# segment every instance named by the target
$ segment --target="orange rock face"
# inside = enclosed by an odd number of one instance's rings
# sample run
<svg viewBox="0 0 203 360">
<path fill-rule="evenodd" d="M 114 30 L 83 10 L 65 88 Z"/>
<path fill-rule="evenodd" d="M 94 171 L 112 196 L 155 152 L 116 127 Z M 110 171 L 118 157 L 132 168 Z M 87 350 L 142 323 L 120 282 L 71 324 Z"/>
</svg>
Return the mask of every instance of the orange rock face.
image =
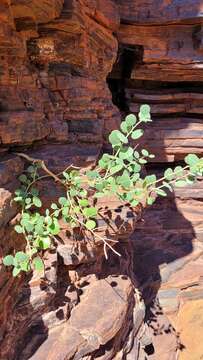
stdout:
<svg viewBox="0 0 203 360">
<path fill-rule="evenodd" d="M 18 210 L 12 201 L 12 195 L 18 184 L 17 179 L 26 164 L 14 154 L 20 150 L 34 157 L 42 158 L 55 173 L 62 171 L 69 165 L 88 166 L 96 161 L 103 147 L 107 147 L 108 133 L 119 126 L 121 116 L 130 112 L 137 113 L 140 104 L 147 103 L 151 106 L 153 124 L 146 128 L 141 145 L 156 155 L 154 163 L 150 164 L 150 172 L 162 173 L 168 161 L 172 167 L 178 165 L 188 152 L 203 155 L 203 127 L 202 123 L 203 105 L 203 47 L 202 43 L 203 5 L 201 0 L 33 0 L 0 0 L 0 6 L 0 356 L 1 360 L 58 360 L 91 360 L 95 359 L 108 360 L 178 360 L 200 360 L 202 356 L 201 333 L 203 287 L 202 283 L 203 239 L 202 217 L 203 211 L 203 186 L 201 182 L 186 189 L 175 189 L 173 196 L 158 202 L 144 214 L 142 221 L 137 223 L 134 235 L 130 239 L 127 225 L 118 248 L 121 259 L 111 254 L 106 262 L 101 245 L 97 250 L 91 243 L 86 247 L 82 245 L 75 251 L 67 234 L 63 234 L 62 241 L 55 252 L 45 254 L 46 281 L 36 274 L 14 280 L 2 264 L 2 258 L 5 254 L 24 247 L 23 239 L 14 232 L 13 227 Z M 46 205 L 61 192 L 45 180 L 40 184 Z M 148 330 L 144 322 L 145 310 L 137 290 L 138 286 L 145 302 Z"/>
</svg>

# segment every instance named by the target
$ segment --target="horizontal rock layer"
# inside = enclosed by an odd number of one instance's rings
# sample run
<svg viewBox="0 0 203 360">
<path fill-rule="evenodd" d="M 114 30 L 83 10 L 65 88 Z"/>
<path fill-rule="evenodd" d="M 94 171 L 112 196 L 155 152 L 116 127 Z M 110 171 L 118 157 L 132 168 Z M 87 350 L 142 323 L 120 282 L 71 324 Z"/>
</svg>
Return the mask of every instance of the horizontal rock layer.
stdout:
<svg viewBox="0 0 203 360">
<path fill-rule="evenodd" d="M 14 232 L 13 228 L 18 210 L 12 200 L 13 191 L 19 186 L 17 179 L 26 164 L 15 153 L 20 151 L 41 159 L 55 172 L 59 172 L 72 163 L 79 166 L 89 166 L 96 161 L 104 143 L 106 147 L 109 132 L 119 126 L 121 113 L 138 112 L 140 104 L 148 103 L 151 107 L 153 121 L 145 130 L 142 146 L 150 149 L 156 156 L 149 171 L 162 172 L 168 162 L 175 166 L 189 152 L 203 154 L 202 111 L 203 107 L 202 10 L 201 1 L 184 0 L 184 4 L 177 0 L 137 1 L 119 0 L 54 0 L 40 1 L 2 0 L 0 6 L 0 240 L 0 257 L 24 246 L 23 239 Z M 202 182 L 186 189 L 175 189 L 174 197 L 157 202 L 151 210 L 147 210 L 130 241 L 123 236 L 117 250 L 122 254 L 121 259 L 109 254 L 109 261 L 105 262 L 102 246 L 92 250 L 90 246 L 80 251 L 79 255 L 70 251 L 72 244 L 66 236 L 61 237 L 66 240 L 56 251 L 45 255 L 46 281 L 35 275 L 14 280 L 0 263 L 0 358 L 4 360 L 45 359 L 61 359 L 144 360 L 149 354 L 149 359 L 175 360 L 178 352 L 182 360 L 198 359 L 202 356 L 201 337 L 202 291 Z M 60 193 L 61 189 L 54 189 L 49 182 L 43 182 L 41 188 L 46 205 Z M 138 285 L 147 306 L 146 318 L 150 329 L 149 333 L 143 323 L 145 311 L 137 290 Z M 196 345 L 195 355 L 191 340 L 195 335 Z M 150 343 L 150 334 L 153 338 L 154 348 Z"/>
</svg>

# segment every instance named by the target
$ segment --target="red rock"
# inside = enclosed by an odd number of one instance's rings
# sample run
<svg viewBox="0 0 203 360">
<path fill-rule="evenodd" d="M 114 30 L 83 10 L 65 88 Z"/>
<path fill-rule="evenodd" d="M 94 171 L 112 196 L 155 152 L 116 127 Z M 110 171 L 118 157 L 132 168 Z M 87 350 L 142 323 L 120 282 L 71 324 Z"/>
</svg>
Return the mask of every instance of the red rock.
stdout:
<svg viewBox="0 0 203 360">
<path fill-rule="evenodd" d="M 161 0 L 157 3 L 153 0 L 118 0 L 121 15 L 121 19 L 126 22 L 139 23 L 159 23 L 170 23 L 183 22 L 187 23 L 196 22 L 202 18 L 202 14 L 201 7 L 202 3 L 201 0 L 196 0 L 195 2 L 192 0 L 186 0 L 184 5 L 177 0 Z"/>
<path fill-rule="evenodd" d="M 3 144 L 29 144 L 36 140 L 44 139 L 50 132 L 49 126 L 44 116 L 44 114 L 35 112 L 24 112 L 22 111 L 20 112 L 1 113 L 0 118 L 0 139 Z"/>
</svg>

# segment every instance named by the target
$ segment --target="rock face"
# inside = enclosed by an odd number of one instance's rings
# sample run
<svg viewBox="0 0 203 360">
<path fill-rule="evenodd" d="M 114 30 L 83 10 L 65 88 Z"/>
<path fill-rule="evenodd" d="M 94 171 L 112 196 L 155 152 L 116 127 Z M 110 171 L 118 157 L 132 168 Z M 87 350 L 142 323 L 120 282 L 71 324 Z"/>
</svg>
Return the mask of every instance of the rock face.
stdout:
<svg viewBox="0 0 203 360">
<path fill-rule="evenodd" d="M 161 173 L 169 162 L 171 167 L 180 163 L 188 152 L 203 154 L 202 95 L 203 73 L 202 36 L 203 13 L 202 1 L 186 0 L 182 1 L 174 0 L 44 0 L 40 1 L 16 0 L 1 0 L 0 11 L 0 258 L 14 249 L 24 247 L 23 239 L 14 232 L 13 227 L 18 210 L 12 201 L 12 195 L 18 184 L 18 178 L 26 164 L 15 153 L 20 150 L 34 157 L 44 159 L 49 167 L 56 173 L 62 171 L 71 163 L 85 167 L 96 161 L 102 149 L 107 147 L 107 134 L 118 126 L 121 118 L 125 113 L 138 111 L 140 104 L 147 103 L 151 106 L 153 121 L 152 126 L 146 128 L 142 144 L 156 155 L 155 162 L 151 163 L 149 171 Z M 120 237 L 118 248 L 122 255 L 121 259 L 111 253 L 108 262 L 104 257 L 102 246 L 83 248 L 79 254 L 73 254 L 70 240 L 65 236 L 55 252 L 45 254 L 46 280 L 36 274 L 14 280 L 0 263 L 0 359 L 5 360 L 66 360 L 71 359 L 132 360 L 176 360 L 200 360 L 203 356 L 201 341 L 202 324 L 203 230 L 202 224 L 203 204 L 203 184 L 199 183 L 187 189 L 175 189 L 174 195 L 165 200 L 160 200 L 150 209 L 145 211 L 142 221 L 137 222 L 135 232 L 130 238 L 127 227 L 125 236 Z M 41 185 L 46 203 L 57 195 L 50 183 L 44 181 Z M 146 308 L 146 315 L 143 301 L 139 294 L 143 296 Z"/>
</svg>

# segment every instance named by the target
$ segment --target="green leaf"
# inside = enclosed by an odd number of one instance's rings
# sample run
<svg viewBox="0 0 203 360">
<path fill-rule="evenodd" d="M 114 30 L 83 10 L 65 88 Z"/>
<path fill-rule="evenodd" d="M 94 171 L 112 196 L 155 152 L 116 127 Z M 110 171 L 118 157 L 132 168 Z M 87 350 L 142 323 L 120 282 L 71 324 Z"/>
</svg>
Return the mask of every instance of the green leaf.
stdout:
<svg viewBox="0 0 203 360">
<path fill-rule="evenodd" d="M 66 197 L 60 197 L 58 201 L 61 206 L 65 206 L 69 203 Z"/>
<path fill-rule="evenodd" d="M 119 153 L 119 158 L 123 160 L 128 159 L 133 155 L 133 148 L 131 147 L 125 147 L 127 148 L 122 148 L 120 152 Z"/>
<path fill-rule="evenodd" d="M 31 165 L 31 166 L 28 167 L 27 170 L 29 173 L 33 173 L 35 171 L 35 167 Z"/>
<path fill-rule="evenodd" d="M 145 149 L 142 149 L 141 152 L 143 156 L 149 156 L 149 152 Z"/>
<path fill-rule="evenodd" d="M 12 266 L 13 265 L 14 257 L 12 255 L 8 255 L 4 257 L 3 260 L 3 264 L 6 266 Z"/>
<path fill-rule="evenodd" d="M 123 143 L 127 144 L 128 143 L 128 139 L 118 130 L 113 130 L 110 135 L 109 137 L 109 141 L 112 145 L 113 147 L 117 145 L 121 145 L 119 144 Z"/>
<path fill-rule="evenodd" d="M 131 201 L 134 199 L 135 195 L 134 191 L 130 191 L 126 193 L 126 200 L 130 202 Z"/>
<path fill-rule="evenodd" d="M 178 180 L 175 182 L 175 186 L 178 187 L 183 187 L 187 185 L 187 181 L 182 180 Z"/>
<path fill-rule="evenodd" d="M 19 178 L 20 182 L 21 182 L 26 184 L 28 181 L 28 179 L 26 175 L 22 174 L 22 176 L 21 174 Z"/>
<path fill-rule="evenodd" d="M 154 157 L 155 159 L 155 155 L 153 154 L 149 154 L 149 158 L 153 159 Z"/>
<path fill-rule="evenodd" d="M 42 249 L 45 250 L 49 248 L 50 248 L 51 244 L 51 240 L 50 237 L 46 236 L 48 237 L 43 237 L 39 238 L 38 242 L 38 246 Z"/>
<path fill-rule="evenodd" d="M 51 209 L 56 210 L 58 209 L 58 206 L 54 203 L 51 204 Z"/>
<path fill-rule="evenodd" d="M 151 121 L 150 110 L 150 106 L 146 104 L 142 105 L 141 105 L 140 109 L 139 116 L 140 121 L 146 122 Z"/>
<path fill-rule="evenodd" d="M 30 266 L 29 261 L 24 261 L 26 262 L 22 262 L 20 265 L 21 270 L 25 272 L 28 272 L 30 270 Z"/>
<path fill-rule="evenodd" d="M 38 220 L 35 226 L 35 231 L 38 235 L 42 235 L 44 232 L 44 224 L 45 218 L 42 216 L 41 215 L 38 219 Z"/>
<path fill-rule="evenodd" d="M 186 156 L 185 159 L 186 164 L 190 165 L 191 166 L 196 165 L 199 161 L 200 160 L 197 155 L 193 154 L 190 154 Z"/>
<path fill-rule="evenodd" d="M 35 196 L 33 198 L 33 203 L 36 207 L 40 208 L 42 206 L 42 202 L 41 202 L 40 198 L 39 198 Z"/>
<path fill-rule="evenodd" d="M 134 151 L 134 157 L 137 159 L 139 159 L 140 155 L 138 151 Z"/>
<path fill-rule="evenodd" d="M 79 214 L 81 211 L 80 207 L 78 206 L 74 206 L 73 211 L 74 209 L 75 214 Z"/>
<path fill-rule="evenodd" d="M 45 217 L 45 220 L 46 224 L 51 225 L 52 223 L 52 217 L 48 215 Z"/>
<path fill-rule="evenodd" d="M 26 204 L 30 204 L 31 202 L 31 198 L 26 198 L 25 201 Z"/>
<path fill-rule="evenodd" d="M 174 174 L 172 169 L 171 168 L 168 168 L 166 171 L 165 169 L 164 176 L 168 181 L 170 181 L 174 178 Z"/>
<path fill-rule="evenodd" d="M 21 268 L 19 267 L 14 267 L 12 272 L 13 276 L 14 277 L 18 276 L 21 271 Z"/>
<path fill-rule="evenodd" d="M 34 267 L 36 271 L 40 271 L 39 272 L 44 270 L 44 264 L 41 258 L 40 257 L 36 257 L 32 260 L 34 261 L 32 262 Z"/>
<path fill-rule="evenodd" d="M 87 207 L 89 205 L 89 201 L 86 199 L 80 199 L 79 201 L 79 205 L 82 207 Z"/>
<path fill-rule="evenodd" d="M 21 202 L 23 199 L 23 197 L 18 196 L 14 198 L 14 201 L 17 202 Z"/>
<path fill-rule="evenodd" d="M 16 232 L 20 234 L 21 233 L 23 233 L 23 229 L 20 225 L 16 225 L 14 228 Z"/>
<path fill-rule="evenodd" d="M 139 161 L 140 164 L 146 164 L 147 162 L 148 161 L 142 158 L 140 158 Z"/>
<path fill-rule="evenodd" d="M 60 231 L 60 226 L 57 219 L 55 218 L 54 217 L 52 224 L 49 226 L 48 227 L 49 230 L 52 235 L 57 235 Z"/>
<path fill-rule="evenodd" d="M 95 179 L 99 177 L 99 173 L 96 171 L 87 171 L 86 174 L 90 179 Z"/>
<path fill-rule="evenodd" d="M 18 263 L 24 262 L 29 260 L 29 256 L 25 253 L 21 251 L 20 251 L 15 254 L 15 258 Z"/>
<path fill-rule="evenodd" d="M 133 172 L 135 173 L 139 173 L 141 170 L 141 165 L 137 163 L 133 165 Z"/>
<path fill-rule="evenodd" d="M 96 222 L 92 220 L 88 220 L 85 225 L 87 226 L 85 227 L 89 230 L 93 230 L 96 226 Z"/>
<path fill-rule="evenodd" d="M 143 137 L 143 133 L 144 133 L 142 129 L 138 129 L 134 131 L 133 131 L 131 135 L 132 139 L 134 140 L 139 139 L 142 135 Z"/>
<path fill-rule="evenodd" d="M 63 173 L 63 177 L 64 176 L 66 180 L 69 180 L 70 177 L 68 173 L 64 171 Z"/>
<path fill-rule="evenodd" d="M 115 165 L 117 166 L 113 166 L 110 171 L 111 174 L 113 174 L 117 173 L 122 170 L 123 166 L 124 165 Z"/>
<path fill-rule="evenodd" d="M 155 183 L 157 179 L 156 175 L 149 175 L 145 177 L 144 181 L 145 181 L 147 185 Z"/>
<path fill-rule="evenodd" d="M 135 199 L 132 201 L 131 200 L 131 204 L 134 208 L 135 207 L 139 204 L 139 201 Z"/>
<path fill-rule="evenodd" d="M 31 222 L 26 220 L 22 220 L 21 223 L 25 228 L 27 232 L 32 232 L 34 227 L 34 226 Z"/>
<path fill-rule="evenodd" d="M 85 208 L 83 209 L 83 213 L 85 216 L 86 217 L 95 217 L 97 214 L 97 209 L 94 207 L 88 207 L 90 208 Z"/>
<path fill-rule="evenodd" d="M 136 116 L 134 114 L 130 114 L 126 116 L 125 121 L 127 125 L 132 127 L 133 126 L 136 124 L 137 120 Z"/>
<path fill-rule="evenodd" d="M 129 188 L 131 184 L 131 180 L 129 174 L 127 170 L 123 170 L 125 171 L 123 172 L 122 176 L 118 177 L 117 180 L 118 184 L 119 184 L 125 188 Z"/>
<path fill-rule="evenodd" d="M 158 189 L 155 190 L 157 194 L 164 197 L 168 195 L 167 194 L 164 190 L 156 188 Z"/>
<path fill-rule="evenodd" d="M 123 121 L 120 126 L 121 129 L 124 134 L 127 134 L 128 132 L 128 126 L 126 122 L 124 121 Z"/>
<path fill-rule="evenodd" d="M 148 197 L 147 199 L 147 203 L 148 205 L 152 205 L 155 201 L 156 200 L 152 197 Z"/>
<path fill-rule="evenodd" d="M 182 176 L 184 172 L 183 168 L 181 166 L 177 166 L 176 168 L 175 166 L 174 173 L 176 176 Z"/>
<path fill-rule="evenodd" d="M 135 182 L 140 178 L 140 174 L 139 173 L 135 173 L 137 174 L 134 174 L 131 178 L 133 182 Z"/>
</svg>

